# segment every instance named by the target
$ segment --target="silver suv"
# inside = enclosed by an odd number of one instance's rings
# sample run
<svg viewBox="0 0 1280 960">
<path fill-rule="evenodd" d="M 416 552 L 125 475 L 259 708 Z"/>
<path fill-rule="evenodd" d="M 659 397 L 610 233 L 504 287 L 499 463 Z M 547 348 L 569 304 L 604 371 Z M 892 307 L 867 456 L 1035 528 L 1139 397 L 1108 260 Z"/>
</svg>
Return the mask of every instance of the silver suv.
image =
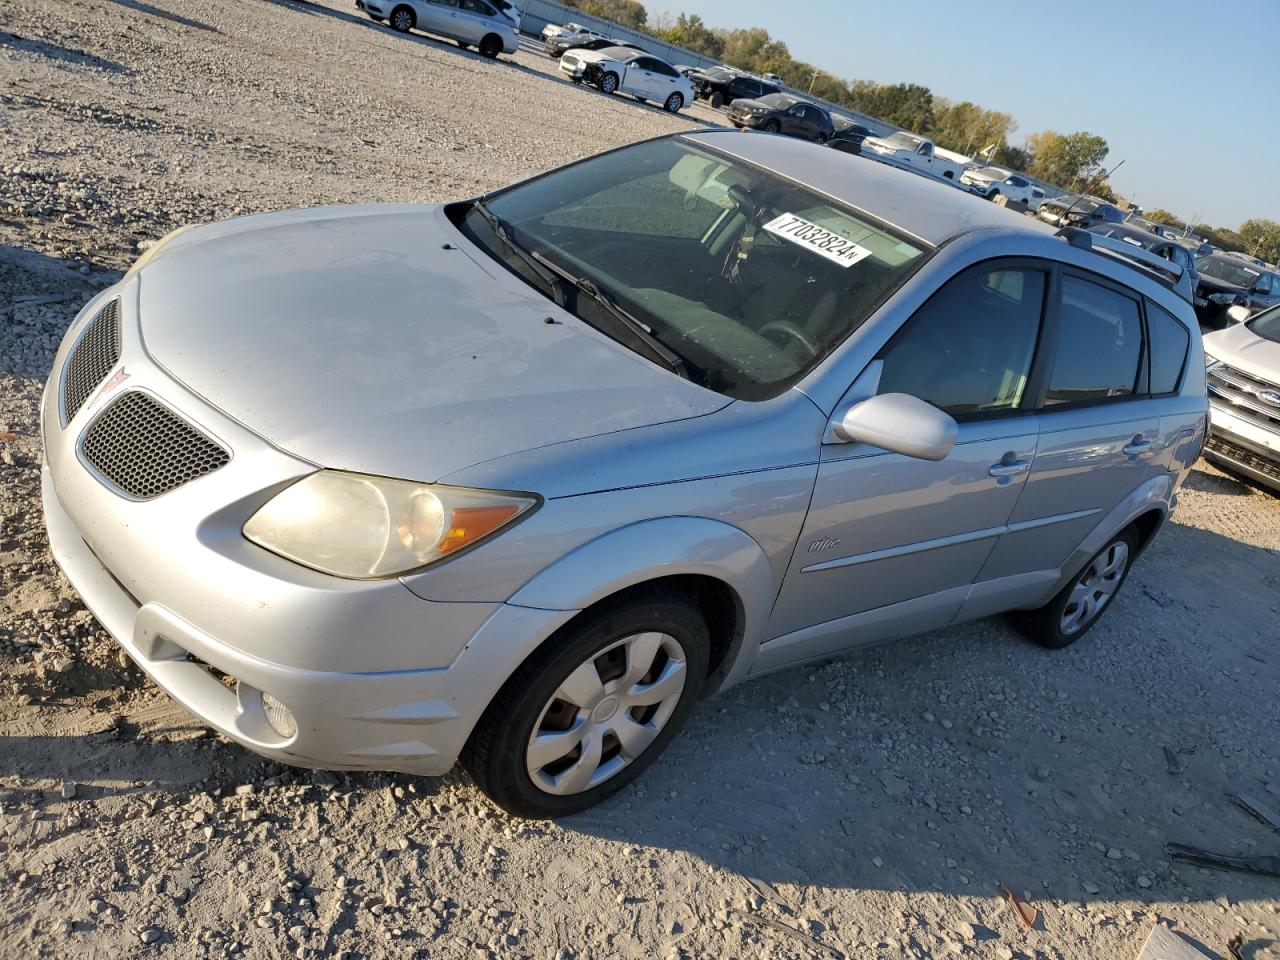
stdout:
<svg viewBox="0 0 1280 960">
<path fill-rule="evenodd" d="M 1208 334 L 1205 343 L 1212 429 L 1205 451 L 1205 457 L 1280 494 L 1280 305 L 1226 329 Z"/>
<path fill-rule="evenodd" d="M 1094 252 L 991 204 L 901 171 L 791 139 L 710 131 L 657 139 L 587 159 L 475 200 L 448 205 L 339 207 L 247 217 L 184 231 L 151 248 L 120 283 L 88 303 L 62 343 L 43 401 L 44 495 L 52 552 L 103 624 L 156 683 L 212 726 L 250 749 L 294 765 L 441 774 L 461 758 L 481 788 L 507 811 L 536 818 L 583 810 L 635 778 L 679 730 L 700 697 L 773 670 L 1005 610 L 1040 644 L 1061 648 L 1095 624 L 1166 517 L 1204 439 L 1207 404 L 1201 339 L 1189 305 L 1140 265 Z"/>
</svg>

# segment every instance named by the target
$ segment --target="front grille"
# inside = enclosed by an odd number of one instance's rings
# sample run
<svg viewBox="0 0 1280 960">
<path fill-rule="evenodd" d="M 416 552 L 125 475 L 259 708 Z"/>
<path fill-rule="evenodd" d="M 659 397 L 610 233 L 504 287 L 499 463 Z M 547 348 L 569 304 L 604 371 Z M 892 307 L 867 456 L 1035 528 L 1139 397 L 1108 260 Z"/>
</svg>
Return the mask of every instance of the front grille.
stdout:
<svg viewBox="0 0 1280 960">
<path fill-rule="evenodd" d="M 1269 403 L 1259 397 L 1261 393 L 1280 393 L 1280 385 L 1273 384 L 1220 362 L 1208 371 L 1207 382 L 1211 396 L 1230 403 L 1232 412 L 1244 419 L 1273 432 L 1280 432 L 1280 407 Z"/>
<path fill-rule="evenodd" d="M 1229 442 L 1216 435 L 1210 437 L 1205 444 L 1207 449 L 1241 466 L 1280 482 L 1280 463 L 1265 458 L 1244 447 Z"/>
<path fill-rule="evenodd" d="M 230 453 L 147 394 L 135 391 L 124 394 L 108 406 L 87 429 L 82 444 L 83 458 L 106 480 L 127 495 L 136 499 L 152 499 L 220 468 L 230 460 Z"/>
<path fill-rule="evenodd" d="M 118 300 L 112 300 L 100 310 L 90 322 L 77 342 L 65 366 L 62 380 L 63 425 L 70 421 L 85 403 L 96 386 L 104 380 L 120 358 L 121 342 Z"/>
</svg>

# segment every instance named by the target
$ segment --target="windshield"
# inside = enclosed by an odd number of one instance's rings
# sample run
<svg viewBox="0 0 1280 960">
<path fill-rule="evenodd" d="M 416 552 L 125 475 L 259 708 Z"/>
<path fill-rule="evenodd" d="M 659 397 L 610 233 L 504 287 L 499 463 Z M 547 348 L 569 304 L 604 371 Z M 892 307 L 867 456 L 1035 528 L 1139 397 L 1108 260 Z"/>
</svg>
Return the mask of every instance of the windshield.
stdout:
<svg viewBox="0 0 1280 960">
<path fill-rule="evenodd" d="M 908 148 L 914 150 L 924 142 L 923 138 L 901 131 L 899 131 L 884 139 L 889 143 Z"/>
<path fill-rule="evenodd" d="M 996 167 L 986 167 L 976 171 L 977 176 L 987 179 L 1002 181 L 1012 175 L 1009 171 Z"/>
<path fill-rule="evenodd" d="M 799 101 L 784 94 L 775 93 L 759 97 L 757 102 L 765 105 L 773 109 L 786 109 Z"/>
<path fill-rule="evenodd" d="M 1248 321 L 1246 325 L 1253 332 L 1259 336 L 1270 341 L 1280 343 L 1280 305 L 1264 311 Z"/>
<path fill-rule="evenodd" d="M 1209 257 L 1197 261 L 1198 272 L 1202 275 L 1237 286 L 1251 289 L 1261 275 L 1260 271 L 1232 258 Z"/>
<path fill-rule="evenodd" d="M 564 273 L 583 279 L 643 324 L 662 345 L 682 360 L 684 372 L 701 385 L 738 399 L 763 399 L 777 394 L 807 372 L 858 327 L 926 258 L 925 246 L 781 177 L 676 138 L 649 142 L 598 156 L 518 185 L 485 200 L 485 208 L 504 223 L 513 242 Z M 553 295 L 531 270 L 516 268 L 474 206 L 461 223 L 465 233 L 527 281 Z M 587 310 L 582 318 L 634 349 L 625 335 Z"/>
</svg>

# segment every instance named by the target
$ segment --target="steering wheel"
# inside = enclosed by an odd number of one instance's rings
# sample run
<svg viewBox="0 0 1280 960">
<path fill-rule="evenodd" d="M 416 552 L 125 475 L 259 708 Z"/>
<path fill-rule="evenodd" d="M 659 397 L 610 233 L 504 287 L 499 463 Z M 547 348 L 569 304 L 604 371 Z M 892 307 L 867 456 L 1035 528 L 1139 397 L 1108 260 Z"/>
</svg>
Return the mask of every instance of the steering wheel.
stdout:
<svg viewBox="0 0 1280 960">
<path fill-rule="evenodd" d="M 810 356 L 816 355 L 820 352 L 818 346 L 813 342 L 808 333 L 794 323 L 784 320 L 777 320 L 765 324 L 757 331 L 761 336 L 770 337 L 770 333 L 781 333 L 798 343 L 807 350 Z M 771 337 L 776 343 L 780 342 L 778 338 Z M 780 344 L 785 347 L 785 343 Z"/>
</svg>

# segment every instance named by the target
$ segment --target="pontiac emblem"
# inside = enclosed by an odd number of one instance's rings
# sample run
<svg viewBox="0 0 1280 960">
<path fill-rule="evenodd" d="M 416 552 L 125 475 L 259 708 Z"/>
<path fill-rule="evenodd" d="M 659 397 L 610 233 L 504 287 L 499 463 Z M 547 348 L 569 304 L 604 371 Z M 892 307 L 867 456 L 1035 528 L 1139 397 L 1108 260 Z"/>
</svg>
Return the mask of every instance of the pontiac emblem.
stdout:
<svg viewBox="0 0 1280 960">
<path fill-rule="evenodd" d="M 106 381 L 98 393 L 96 399 L 99 399 L 112 390 L 130 376 L 122 366 L 115 374 Z"/>
</svg>

